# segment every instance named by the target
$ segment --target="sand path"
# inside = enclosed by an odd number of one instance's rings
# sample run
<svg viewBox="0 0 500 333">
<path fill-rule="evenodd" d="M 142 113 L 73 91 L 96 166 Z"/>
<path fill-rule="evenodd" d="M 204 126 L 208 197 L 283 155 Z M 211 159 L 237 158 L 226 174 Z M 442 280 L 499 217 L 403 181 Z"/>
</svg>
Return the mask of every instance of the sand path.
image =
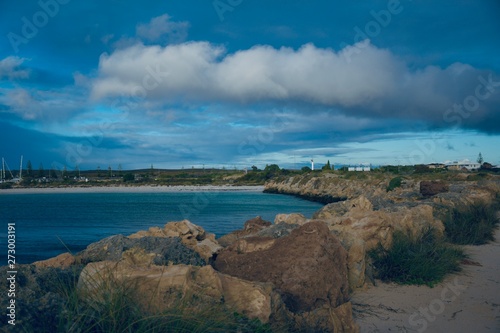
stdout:
<svg viewBox="0 0 500 333">
<path fill-rule="evenodd" d="M 465 246 L 466 252 L 470 255 L 470 259 L 480 265 L 464 265 L 461 273 L 448 276 L 444 282 L 432 288 L 424 286 L 403 286 L 378 282 L 377 286 L 355 292 L 352 297 L 355 321 L 360 325 L 361 333 L 368 332 L 464 332 L 483 333 L 500 332 L 500 228 L 496 232 L 496 241 L 482 246 Z"/>
</svg>

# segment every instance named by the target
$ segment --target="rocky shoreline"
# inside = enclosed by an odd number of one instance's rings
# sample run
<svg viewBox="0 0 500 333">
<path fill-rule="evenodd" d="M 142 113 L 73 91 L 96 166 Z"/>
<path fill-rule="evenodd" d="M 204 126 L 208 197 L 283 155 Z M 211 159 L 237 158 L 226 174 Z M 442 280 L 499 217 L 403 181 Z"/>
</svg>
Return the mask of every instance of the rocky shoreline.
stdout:
<svg viewBox="0 0 500 333">
<path fill-rule="evenodd" d="M 181 301 L 198 306 L 223 305 L 251 319 L 256 319 L 280 331 L 349 332 L 359 332 L 360 327 L 354 318 L 351 294 L 359 295 L 372 286 L 374 281 L 367 252 L 377 247 L 390 248 L 394 231 L 416 233 L 430 226 L 440 234 L 445 231 L 441 217 L 444 210 L 477 202 L 491 202 L 497 199 L 500 192 L 500 180 L 493 177 L 479 181 L 445 181 L 404 179 L 398 187 L 388 191 L 389 178 L 385 176 L 359 180 L 342 178 L 331 173 L 317 176 L 305 175 L 267 183 L 264 191 L 296 195 L 319 200 L 345 197 L 345 200 L 328 203 L 309 220 L 300 214 L 278 214 L 273 222 L 265 221 L 258 217 L 246 222 L 243 229 L 218 238 L 186 220 L 168 223 L 162 227 L 154 227 L 128 236 L 116 235 L 90 245 L 83 251 L 75 255 L 67 253 L 51 259 L 20 267 L 24 283 L 20 288 L 18 302 L 27 309 L 21 316 L 27 322 L 40 319 L 36 316 L 58 316 L 56 309 L 64 305 L 64 298 L 47 286 L 46 277 L 52 275 L 62 277 L 72 275 L 78 282 L 75 288 L 97 303 L 102 302 L 100 290 L 107 286 L 136 282 L 134 299 L 147 314 L 153 309 L 161 312 L 169 310 Z M 353 309 L 359 314 L 359 296 Z M 361 328 L 371 327 L 364 318 Z M 5 295 L 1 295 L 1 305 L 5 303 Z M 404 327 L 414 329 L 403 322 Z"/>
</svg>

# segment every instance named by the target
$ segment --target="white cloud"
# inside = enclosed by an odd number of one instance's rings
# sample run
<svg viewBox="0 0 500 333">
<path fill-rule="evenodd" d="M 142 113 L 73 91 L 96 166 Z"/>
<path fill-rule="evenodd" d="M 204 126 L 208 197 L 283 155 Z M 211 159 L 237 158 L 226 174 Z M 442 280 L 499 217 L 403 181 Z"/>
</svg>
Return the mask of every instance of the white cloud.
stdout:
<svg viewBox="0 0 500 333">
<path fill-rule="evenodd" d="M 40 117 L 42 113 L 42 107 L 39 102 L 32 95 L 28 90 L 19 88 L 15 89 L 7 90 L 5 92 L 4 98 L 0 98 L 0 102 L 4 103 L 5 105 L 9 106 L 10 110 L 9 112 L 19 115 L 23 119 L 28 120 L 32 120 L 36 119 Z"/>
<path fill-rule="evenodd" d="M 478 76 L 484 74 L 470 66 L 458 63 L 445 68 L 430 66 L 412 71 L 409 65 L 387 50 L 378 48 L 365 41 L 362 46 L 363 51 L 347 59 L 349 47 L 337 52 L 331 49 L 318 48 L 309 43 L 296 50 L 284 47 L 277 49 L 270 46 L 260 45 L 228 54 L 225 48 L 205 42 L 191 42 L 163 47 L 138 44 L 101 56 L 97 76 L 92 83 L 92 97 L 96 99 L 125 95 L 141 100 L 150 100 L 165 104 L 186 103 L 190 104 L 223 103 L 235 103 L 249 105 L 265 102 L 298 106 L 302 109 L 335 109 L 350 115 L 383 118 L 417 119 L 436 124 L 443 123 L 443 113 L 455 103 L 461 103 L 467 95 L 474 94 L 478 83 Z M 481 103 L 484 110 L 476 113 L 474 122 L 478 123 L 490 116 L 499 100 L 498 96 Z"/>
<path fill-rule="evenodd" d="M 177 43 L 185 41 L 188 34 L 189 22 L 178 22 L 172 21 L 170 16 L 167 13 L 158 17 L 153 18 L 149 23 L 145 24 L 139 24 L 136 28 L 136 35 L 140 38 L 144 39 L 148 41 L 153 42 L 161 41 L 162 38 L 166 36 L 170 43 Z"/>
<path fill-rule="evenodd" d="M 10 80 L 15 79 L 25 79 L 29 77 L 30 72 L 26 69 L 18 69 L 23 63 L 26 59 L 15 56 L 10 56 L 0 61 L 0 79 L 5 78 Z"/>
</svg>

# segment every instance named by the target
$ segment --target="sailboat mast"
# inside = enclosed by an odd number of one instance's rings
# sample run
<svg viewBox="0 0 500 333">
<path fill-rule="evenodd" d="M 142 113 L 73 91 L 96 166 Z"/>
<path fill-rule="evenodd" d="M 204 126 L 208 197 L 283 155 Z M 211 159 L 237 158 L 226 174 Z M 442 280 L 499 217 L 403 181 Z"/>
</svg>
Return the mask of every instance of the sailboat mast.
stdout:
<svg viewBox="0 0 500 333">
<path fill-rule="evenodd" d="M 22 171 L 23 159 L 23 155 L 21 155 L 20 167 L 19 176 L 19 180 L 22 180 Z"/>
</svg>

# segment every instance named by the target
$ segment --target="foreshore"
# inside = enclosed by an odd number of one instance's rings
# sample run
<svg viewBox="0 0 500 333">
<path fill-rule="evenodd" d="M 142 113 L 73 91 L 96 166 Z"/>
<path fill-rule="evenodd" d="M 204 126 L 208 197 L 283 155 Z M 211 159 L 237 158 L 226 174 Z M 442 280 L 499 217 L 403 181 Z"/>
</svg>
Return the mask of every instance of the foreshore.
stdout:
<svg viewBox="0 0 500 333">
<path fill-rule="evenodd" d="M 142 186 L 83 186 L 61 187 L 42 187 L 20 188 L 15 188 L 0 190 L 0 195 L 17 194 L 33 194 L 56 193 L 153 193 L 176 192 L 215 192 L 219 191 L 238 192 L 261 192 L 264 190 L 264 186 L 249 186 L 213 185 L 203 185 L 197 186 L 193 185 L 179 186 L 157 186 L 146 185 Z"/>
<path fill-rule="evenodd" d="M 364 290 L 358 290 L 352 296 L 353 307 L 356 321 L 360 326 L 362 332 L 453 332 L 473 332 L 477 333 L 500 332 L 500 283 L 498 278 L 500 273 L 500 266 L 498 259 L 500 252 L 500 229 L 496 229 L 495 240 L 489 244 L 478 246 L 465 246 L 466 251 L 470 257 L 459 273 L 450 275 L 441 283 L 432 288 L 426 286 L 404 285 L 379 282 L 377 286 L 371 286 Z"/>
</svg>

